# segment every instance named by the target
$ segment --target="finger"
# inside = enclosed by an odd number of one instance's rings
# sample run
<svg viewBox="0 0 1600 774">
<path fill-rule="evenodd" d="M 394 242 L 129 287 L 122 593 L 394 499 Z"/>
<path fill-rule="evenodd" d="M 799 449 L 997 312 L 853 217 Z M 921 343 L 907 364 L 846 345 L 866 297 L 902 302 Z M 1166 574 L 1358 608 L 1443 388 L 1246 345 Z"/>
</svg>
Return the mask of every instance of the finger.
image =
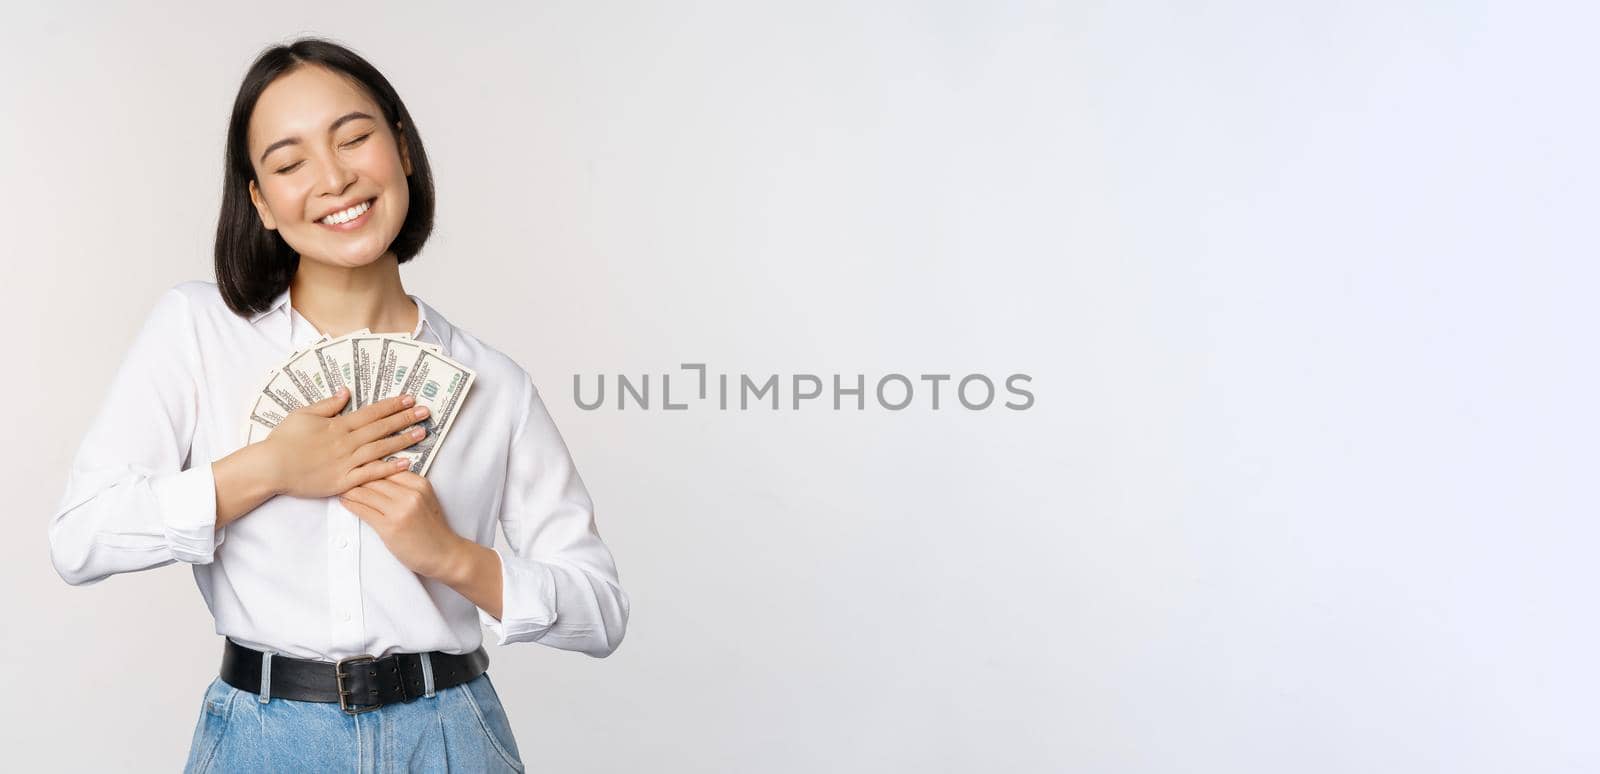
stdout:
<svg viewBox="0 0 1600 774">
<path fill-rule="evenodd" d="M 347 499 L 365 504 L 383 511 L 387 497 L 371 487 L 369 482 L 350 489 L 340 495 L 341 499 Z"/>
<path fill-rule="evenodd" d="M 363 407 L 342 418 L 346 430 L 360 427 L 408 408 L 416 401 L 412 395 L 399 395 L 384 399 Z"/>
<path fill-rule="evenodd" d="M 357 456 L 359 460 L 364 461 L 392 455 L 413 445 L 426 436 L 425 428 L 418 426 L 400 434 L 382 438 L 368 443 L 358 449 Z"/>
<path fill-rule="evenodd" d="M 347 388 L 339 387 L 332 396 L 309 404 L 301 409 L 323 417 L 332 417 L 340 411 L 348 400 L 349 392 Z"/>
<path fill-rule="evenodd" d="M 340 502 L 354 514 L 363 519 L 369 521 L 383 516 L 383 512 L 379 509 L 347 496 L 341 496 Z"/>
<path fill-rule="evenodd" d="M 382 479 L 398 471 L 406 471 L 411 461 L 401 458 L 390 460 L 381 459 L 357 467 L 351 471 L 347 478 L 353 488 L 362 486 L 372 481 Z"/>
<path fill-rule="evenodd" d="M 387 481 L 417 492 L 425 492 L 432 487 L 427 479 L 407 469 L 386 477 Z"/>
<path fill-rule="evenodd" d="M 387 500 L 396 501 L 414 494 L 414 491 L 395 483 L 387 478 L 366 483 L 363 488 L 382 496 Z"/>
<path fill-rule="evenodd" d="M 412 445 L 426 436 L 426 429 L 419 424 L 405 429 L 397 434 L 384 435 L 358 446 L 353 455 L 356 462 L 363 463 L 391 455 Z"/>
<path fill-rule="evenodd" d="M 413 423 L 420 421 L 427 416 L 429 409 L 425 406 L 418 406 L 409 410 L 401 411 L 359 427 L 350 434 L 357 444 L 363 444 L 392 435 L 403 430 Z"/>
</svg>

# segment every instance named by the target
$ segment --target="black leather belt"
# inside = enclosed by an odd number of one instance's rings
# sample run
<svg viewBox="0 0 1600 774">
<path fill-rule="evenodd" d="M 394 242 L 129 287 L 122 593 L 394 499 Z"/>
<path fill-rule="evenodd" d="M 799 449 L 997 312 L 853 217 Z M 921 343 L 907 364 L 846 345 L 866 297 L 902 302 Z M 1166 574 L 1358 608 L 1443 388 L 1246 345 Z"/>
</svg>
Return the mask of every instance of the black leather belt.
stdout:
<svg viewBox="0 0 1600 774">
<path fill-rule="evenodd" d="M 364 654 L 333 662 L 300 659 L 274 654 L 271 659 L 269 691 L 272 697 L 311 702 L 338 702 L 342 710 L 352 715 L 377 709 L 387 703 L 408 702 L 425 695 L 424 663 L 419 653 L 396 653 L 378 659 Z M 260 695 L 264 653 L 226 639 L 220 674 L 221 679 L 231 686 Z M 428 653 L 433 673 L 435 691 L 466 683 L 486 671 L 489 663 L 487 652 L 481 646 L 469 654 L 451 654 L 435 651 Z"/>
</svg>

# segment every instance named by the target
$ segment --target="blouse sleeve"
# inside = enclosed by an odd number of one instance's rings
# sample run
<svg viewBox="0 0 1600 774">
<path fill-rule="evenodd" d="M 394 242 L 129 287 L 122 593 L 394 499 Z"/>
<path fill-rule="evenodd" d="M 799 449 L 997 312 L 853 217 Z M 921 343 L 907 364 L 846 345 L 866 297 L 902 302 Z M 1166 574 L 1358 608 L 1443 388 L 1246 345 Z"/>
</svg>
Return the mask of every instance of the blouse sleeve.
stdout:
<svg viewBox="0 0 1600 774">
<path fill-rule="evenodd" d="M 479 607 L 480 619 L 501 646 L 518 642 L 536 642 L 560 649 L 578 651 L 597 658 L 611 655 L 623 640 L 630 609 L 630 600 L 620 585 L 613 557 L 598 533 L 590 497 L 565 444 L 529 376 L 524 372 L 525 414 L 513 436 L 499 518 L 509 549 L 494 547 L 500 558 L 503 585 L 502 618 L 498 620 Z"/>
<path fill-rule="evenodd" d="M 189 454 L 198 419 L 200 354 L 189 299 L 178 286 L 160 296 L 125 356 L 73 460 L 64 494 L 48 528 L 52 562 L 59 575 L 70 585 L 95 584 L 113 574 L 150 569 L 177 562 L 201 564 L 210 563 L 226 532 L 216 527 L 215 483 L 209 461 L 190 467 Z"/>
</svg>

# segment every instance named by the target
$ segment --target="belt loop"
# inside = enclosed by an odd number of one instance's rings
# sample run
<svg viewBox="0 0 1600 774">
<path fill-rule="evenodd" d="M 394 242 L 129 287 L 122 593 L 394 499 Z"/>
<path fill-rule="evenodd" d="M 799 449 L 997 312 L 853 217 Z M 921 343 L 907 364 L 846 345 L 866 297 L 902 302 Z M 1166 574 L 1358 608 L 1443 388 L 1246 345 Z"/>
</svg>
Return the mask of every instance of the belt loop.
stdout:
<svg viewBox="0 0 1600 774">
<path fill-rule="evenodd" d="M 261 671 L 261 681 L 258 701 L 263 704 L 269 703 L 270 699 L 270 682 L 272 657 L 276 651 L 268 650 L 263 652 Z"/>
<path fill-rule="evenodd" d="M 428 652 L 421 653 L 422 670 L 424 678 L 425 688 L 425 697 L 432 698 L 435 696 L 435 687 L 434 676 L 431 661 L 431 654 Z"/>
</svg>

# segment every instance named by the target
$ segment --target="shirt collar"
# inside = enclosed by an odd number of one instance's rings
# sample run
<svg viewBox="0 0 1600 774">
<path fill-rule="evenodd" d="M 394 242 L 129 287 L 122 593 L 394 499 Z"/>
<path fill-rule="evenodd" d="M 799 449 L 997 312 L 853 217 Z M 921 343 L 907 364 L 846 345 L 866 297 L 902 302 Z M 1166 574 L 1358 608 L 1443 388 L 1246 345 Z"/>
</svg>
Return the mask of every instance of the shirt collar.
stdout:
<svg viewBox="0 0 1600 774">
<path fill-rule="evenodd" d="M 253 325 L 263 318 L 278 311 L 288 303 L 290 296 L 290 292 L 287 287 L 275 297 L 268 309 L 253 314 L 249 320 Z"/>
<path fill-rule="evenodd" d="M 425 341 L 430 340 L 440 345 L 445 356 L 450 356 L 453 336 L 453 327 L 440 313 L 414 294 L 406 294 L 417 304 L 419 315 L 418 327 L 412 333 L 412 338 Z M 258 325 L 263 319 L 282 320 L 281 324 L 274 322 L 275 330 L 281 331 L 285 338 L 289 337 L 290 327 L 289 323 L 292 309 L 290 291 L 287 287 L 273 299 L 268 309 L 254 314 L 249 318 L 252 325 Z"/>
</svg>

